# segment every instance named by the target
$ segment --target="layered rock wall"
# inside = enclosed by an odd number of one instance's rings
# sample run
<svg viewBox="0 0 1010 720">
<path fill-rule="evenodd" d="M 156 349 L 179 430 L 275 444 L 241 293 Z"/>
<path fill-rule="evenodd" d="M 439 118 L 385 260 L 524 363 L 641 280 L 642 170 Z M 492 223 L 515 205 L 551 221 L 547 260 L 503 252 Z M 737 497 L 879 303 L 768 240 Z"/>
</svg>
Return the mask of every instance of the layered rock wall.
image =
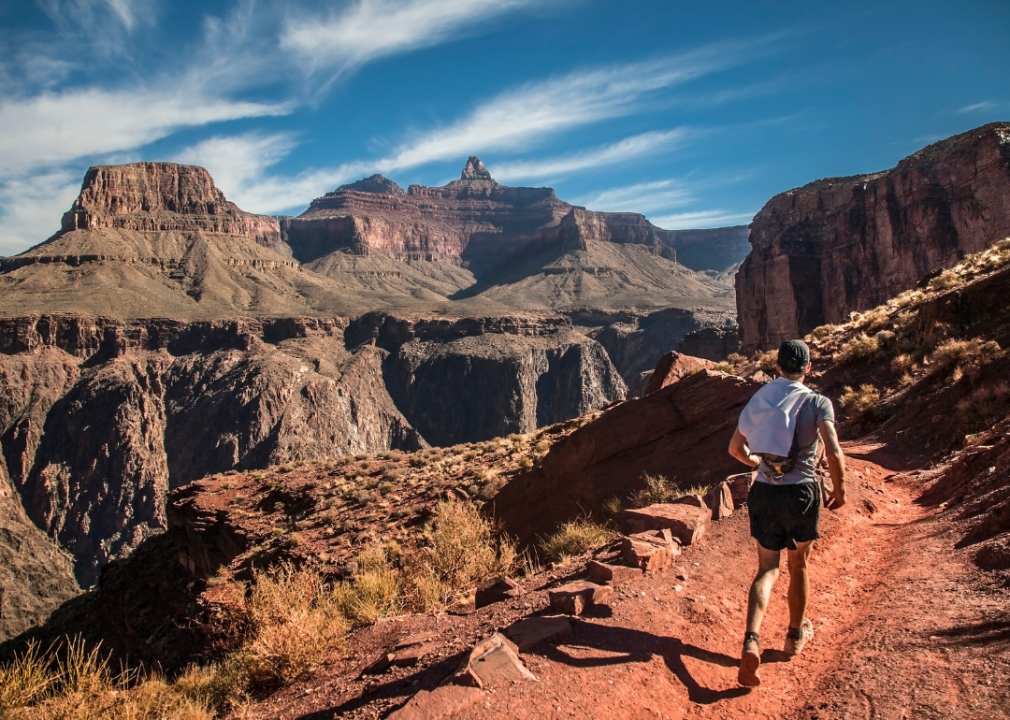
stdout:
<svg viewBox="0 0 1010 720">
<path fill-rule="evenodd" d="M 746 353 L 775 346 L 784 339 L 801 336 L 819 325 L 844 321 L 851 312 L 871 308 L 912 287 L 928 273 L 953 265 L 966 254 L 977 252 L 1010 235 L 1010 123 L 994 123 L 935 144 L 901 161 L 894 170 L 871 175 L 824 180 L 776 196 L 758 213 L 751 226 L 752 251 L 736 276 L 738 318 L 741 348 Z"/>
</svg>

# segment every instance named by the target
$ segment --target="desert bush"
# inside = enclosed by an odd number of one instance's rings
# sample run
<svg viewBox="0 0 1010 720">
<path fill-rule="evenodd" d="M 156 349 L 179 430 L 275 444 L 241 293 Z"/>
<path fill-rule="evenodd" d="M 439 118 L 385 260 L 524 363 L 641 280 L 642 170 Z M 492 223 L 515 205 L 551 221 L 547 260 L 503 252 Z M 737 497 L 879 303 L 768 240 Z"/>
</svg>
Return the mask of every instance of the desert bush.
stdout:
<svg viewBox="0 0 1010 720">
<path fill-rule="evenodd" d="M 947 269 L 931 280 L 928 288 L 934 291 L 939 291 L 954 288 L 964 283 L 965 279 L 952 269 Z"/>
<path fill-rule="evenodd" d="M 729 374 L 732 374 L 734 371 L 734 366 L 727 361 L 721 361 L 716 366 L 716 370 Z"/>
<path fill-rule="evenodd" d="M 861 322 L 863 329 L 867 332 L 873 332 L 881 329 L 890 322 L 890 317 L 886 309 L 882 307 L 877 307 L 864 313 Z"/>
<path fill-rule="evenodd" d="M 732 353 L 727 356 L 726 361 L 730 363 L 735 366 L 738 366 L 746 362 L 747 362 L 747 358 L 739 353 Z"/>
<path fill-rule="evenodd" d="M 616 523 L 622 517 L 624 510 L 623 500 L 618 496 L 614 496 L 609 498 L 603 503 L 602 510 L 607 517 Z"/>
<path fill-rule="evenodd" d="M 674 498 L 674 490 L 667 478 L 662 475 L 650 475 L 646 473 L 642 475 L 646 486 L 632 493 L 629 498 L 629 507 L 634 508 L 643 508 L 655 504 L 668 502 Z"/>
<path fill-rule="evenodd" d="M 604 544 L 612 538 L 612 532 L 605 527 L 594 522 L 589 517 L 581 517 L 563 524 L 556 532 L 544 539 L 540 544 L 545 556 L 551 561 L 560 562 L 567 558 L 581 554 L 592 548 Z"/>
<path fill-rule="evenodd" d="M 983 366 L 1003 356 L 1003 351 L 997 341 L 984 341 L 977 338 L 967 340 L 949 340 L 939 345 L 930 357 L 930 373 L 935 374 L 950 373 L 948 379 L 955 382 L 965 375 L 974 381 Z"/>
<path fill-rule="evenodd" d="M 491 523 L 470 503 L 450 500 L 438 503 L 423 533 L 427 544 L 423 551 L 423 564 L 441 586 L 443 596 L 447 596 L 498 575 L 513 571 L 517 556 L 514 544 L 506 537 L 496 538 Z"/>
<path fill-rule="evenodd" d="M 180 691 L 157 676 L 141 677 L 134 673 L 124 673 L 114 677 L 97 646 L 88 652 L 81 639 L 65 640 L 61 648 L 40 654 L 35 644 L 0 668 L 0 716 L 6 720 L 106 720 L 210 720 L 212 715 L 209 703 Z"/>
<path fill-rule="evenodd" d="M 863 384 L 857 390 L 847 385 L 839 401 L 840 405 L 849 412 L 850 416 L 855 419 L 868 417 L 876 414 L 880 403 L 880 392 L 871 384 Z"/>
<path fill-rule="evenodd" d="M 777 358 L 778 352 L 774 350 L 763 352 L 758 352 L 753 356 L 752 361 L 756 363 L 762 371 L 772 375 L 776 373 Z"/>
<path fill-rule="evenodd" d="M 830 324 L 815 327 L 810 333 L 810 337 L 816 340 L 821 340 L 826 338 L 837 332 L 838 326 Z"/>
<path fill-rule="evenodd" d="M 973 423 L 983 420 L 988 420 L 1000 413 L 1006 413 L 1006 405 L 1010 397 L 1010 385 L 1005 381 L 1001 380 L 983 385 L 974 389 L 969 395 L 958 402 L 956 409 L 959 415 L 965 423 Z"/>
<path fill-rule="evenodd" d="M 834 362 L 840 365 L 848 365 L 857 363 L 867 361 L 875 356 L 879 349 L 879 344 L 875 337 L 870 337 L 864 333 L 861 333 L 845 343 L 833 357 Z"/>
<path fill-rule="evenodd" d="M 351 582 L 339 585 L 334 591 L 335 602 L 343 616 L 356 623 L 361 624 L 373 622 L 379 618 L 399 612 L 403 607 L 403 594 L 398 575 L 389 562 L 388 549 L 377 543 L 365 548 L 358 556 L 356 562 L 356 570 Z"/>
<path fill-rule="evenodd" d="M 892 374 L 900 376 L 909 373 L 915 366 L 914 358 L 908 354 L 898 354 L 892 361 L 890 367 Z"/>
</svg>

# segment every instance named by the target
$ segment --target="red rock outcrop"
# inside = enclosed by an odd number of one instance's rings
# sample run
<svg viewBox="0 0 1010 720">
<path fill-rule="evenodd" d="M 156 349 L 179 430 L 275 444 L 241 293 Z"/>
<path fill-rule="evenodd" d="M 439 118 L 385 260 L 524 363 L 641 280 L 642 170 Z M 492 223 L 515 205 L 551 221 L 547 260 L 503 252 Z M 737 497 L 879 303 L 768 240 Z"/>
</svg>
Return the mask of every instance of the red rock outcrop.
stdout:
<svg viewBox="0 0 1010 720">
<path fill-rule="evenodd" d="M 507 484 L 494 499 L 494 513 L 507 529 L 525 542 L 554 531 L 558 524 L 588 511 L 599 511 L 608 498 L 625 498 L 645 485 L 643 474 L 664 475 L 680 486 L 716 484 L 741 466 L 726 453 L 740 411 L 760 385 L 754 382 L 715 371 L 705 370 L 688 376 L 644 398 L 623 402 L 554 445 L 539 467 Z"/>
<path fill-rule="evenodd" d="M 1010 123 L 993 123 L 932 145 L 901 161 L 895 169 L 877 174 L 818 181 L 772 198 L 752 221 L 750 239 L 753 248 L 736 277 L 738 318 L 743 353 L 776 346 L 784 339 L 803 335 L 819 325 L 846 320 L 850 312 L 872 308 L 912 287 L 930 272 L 953 265 L 966 254 L 977 252 L 1010 235 Z"/>
<path fill-rule="evenodd" d="M 652 375 L 643 396 L 651 395 L 668 386 L 677 382 L 690 375 L 709 369 L 715 369 L 715 363 L 701 358 L 671 351 L 661 358 Z"/>
<path fill-rule="evenodd" d="M 246 236 L 267 247 L 275 247 L 282 243 L 279 218 L 246 213 L 226 199 L 206 170 L 200 167 L 158 162 L 142 162 L 115 166 L 93 166 L 86 172 L 81 193 L 62 221 L 62 232 L 111 228 L 149 232 L 180 231 L 201 231 L 210 233 Z"/>
<path fill-rule="evenodd" d="M 656 253 L 674 261 L 679 234 L 654 227 L 641 215 L 630 213 L 595 213 L 559 201 L 552 188 L 507 187 L 495 182 L 480 160 L 471 156 L 459 179 L 441 187 L 410 186 L 406 193 L 390 180 L 377 175 L 346 186 L 315 200 L 305 213 L 287 222 L 287 240 L 299 261 L 310 262 L 338 250 L 364 255 L 380 253 L 399 260 L 434 260 L 467 265 L 477 272 L 503 263 L 518 251 L 531 246 L 560 245 L 576 248 L 587 239 L 647 245 Z M 694 246 L 699 239 L 685 235 Z"/>
</svg>

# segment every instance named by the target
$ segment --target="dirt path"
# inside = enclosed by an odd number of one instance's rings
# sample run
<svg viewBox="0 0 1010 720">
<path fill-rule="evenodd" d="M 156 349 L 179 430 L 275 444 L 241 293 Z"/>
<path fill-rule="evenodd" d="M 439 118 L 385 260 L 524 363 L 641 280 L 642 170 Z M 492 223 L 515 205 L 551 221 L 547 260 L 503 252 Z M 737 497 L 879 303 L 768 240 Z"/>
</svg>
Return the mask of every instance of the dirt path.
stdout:
<svg viewBox="0 0 1010 720">
<path fill-rule="evenodd" d="M 780 576 L 762 632 L 764 650 L 763 687 L 752 692 L 736 685 L 737 660 L 744 622 L 746 590 L 756 566 L 745 512 L 717 524 L 700 546 L 686 551 L 678 568 L 628 585 L 610 609 L 579 622 L 573 635 L 557 647 L 547 646 L 529 659 L 529 666 L 541 682 L 498 690 L 463 718 L 783 718 L 915 718 L 1004 717 L 1007 712 L 1007 623 L 982 626 L 1000 602 L 963 592 L 969 572 L 913 501 L 915 489 L 885 480 L 892 471 L 865 458 L 874 448 L 850 446 L 850 504 L 841 514 L 825 514 L 822 535 L 813 559 L 811 615 L 817 634 L 802 656 L 787 664 L 779 651 L 787 625 L 786 578 Z M 1002 659 L 972 652 L 980 644 L 1002 645 Z M 981 677 L 991 684 L 978 686 Z"/>
<path fill-rule="evenodd" d="M 895 477 L 878 447 L 849 445 L 849 502 L 842 512 L 822 514 L 822 536 L 812 557 L 812 598 L 809 610 L 816 636 L 801 656 L 788 663 L 780 651 L 787 625 L 786 574 L 781 575 L 762 629 L 763 687 L 748 691 L 735 683 L 749 585 L 757 565 L 745 510 L 714 524 L 698 545 L 687 548 L 674 567 L 621 586 L 611 603 L 574 622 L 574 632 L 557 644 L 546 643 L 523 657 L 539 680 L 486 692 L 482 701 L 459 716 L 470 720 L 497 718 L 720 718 L 795 719 L 1010 718 L 1010 618 L 1007 588 L 994 588 L 955 551 L 952 520 L 928 511 L 913 503 L 924 485 L 922 478 Z M 515 605 L 497 604 L 491 615 L 410 617 L 394 623 L 381 623 L 356 636 L 353 656 L 360 656 L 400 637 L 432 629 L 445 639 L 445 648 L 435 663 L 406 674 L 372 680 L 353 678 L 353 657 L 326 667 L 255 708 L 250 717 L 320 720 L 338 717 L 383 718 L 421 688 L 432 689 L 457 667 L 465 647 L 523 613 L 543 609 L 546 593 L 536 591 Z"/>
</svg>

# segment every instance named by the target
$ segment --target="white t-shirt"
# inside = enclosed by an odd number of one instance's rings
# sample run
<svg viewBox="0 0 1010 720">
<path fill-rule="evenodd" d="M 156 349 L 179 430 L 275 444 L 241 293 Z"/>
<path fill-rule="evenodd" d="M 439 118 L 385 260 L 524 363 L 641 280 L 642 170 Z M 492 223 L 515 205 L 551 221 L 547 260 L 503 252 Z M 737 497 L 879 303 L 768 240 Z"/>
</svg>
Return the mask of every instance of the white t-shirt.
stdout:
<svg viewBox="0 0 1010 720">
<path fill-rule="evenodd" d="M 815 468 L 818 446 L 818 423 L 825 420 L 834 422 L 834 410 L 829 399 L 814 392 L 801 383 L 780 377 L 762 387 L 751 399 L 741 413 L 738 426 L 752 453 L 788 456 L 795 434 L 800 450 L 793 470 L 777 478 L 762 460 L 758 470 L 757 481 L 780 485 L 785 485 L 816 481 Z"/>
</svg>

